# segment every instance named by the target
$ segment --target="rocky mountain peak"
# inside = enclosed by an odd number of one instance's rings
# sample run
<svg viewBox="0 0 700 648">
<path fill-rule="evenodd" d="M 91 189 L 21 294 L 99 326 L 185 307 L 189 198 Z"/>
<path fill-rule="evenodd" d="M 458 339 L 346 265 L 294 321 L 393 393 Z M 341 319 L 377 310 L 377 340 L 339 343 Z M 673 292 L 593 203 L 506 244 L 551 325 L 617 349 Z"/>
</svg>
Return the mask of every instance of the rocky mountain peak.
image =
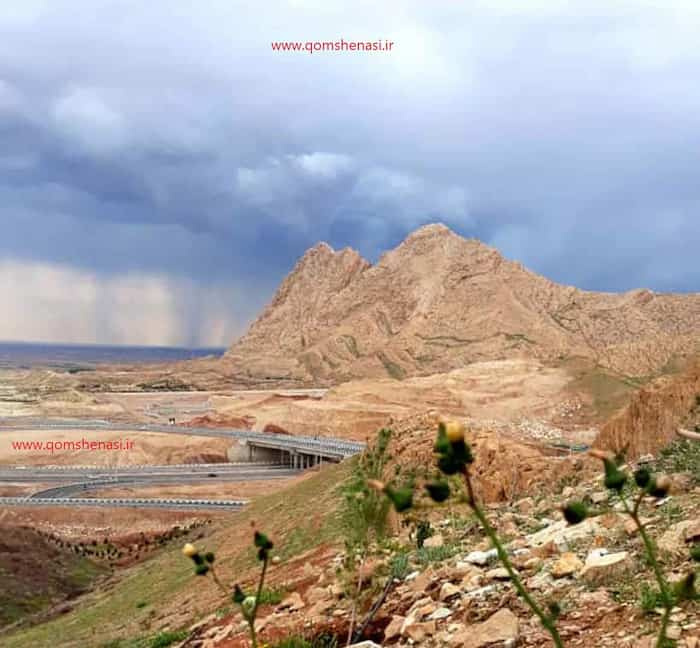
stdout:
<svg viewBox="0 0 700 648">
<path fill-rule="evenodd" d="M 303 256 L 279 288 L 273 300 L 243 338 L 228 353 L 246 368 L 260 364 L 262 374 L 281 376 L 302 382 L 333 382 L 354 377 L 426 375 L 461 368 L 473 362 L 527 356 L 546 361 L 578 356 L 590 358 L 615 371 L 629 375 L 647 375 L 699 343 L 696 321 L 700 320 L 700 295 L 660 295 L 643 290 L 624 294 L 587 292 L 555 283 L 503 258 L 498 250 L 476 239 L 464 239 L 442 223 L 434 223 L 419 228 L 372 266 L 352 248 L 336 251 L 326 243 L 318 243 Z"/>
</svg>

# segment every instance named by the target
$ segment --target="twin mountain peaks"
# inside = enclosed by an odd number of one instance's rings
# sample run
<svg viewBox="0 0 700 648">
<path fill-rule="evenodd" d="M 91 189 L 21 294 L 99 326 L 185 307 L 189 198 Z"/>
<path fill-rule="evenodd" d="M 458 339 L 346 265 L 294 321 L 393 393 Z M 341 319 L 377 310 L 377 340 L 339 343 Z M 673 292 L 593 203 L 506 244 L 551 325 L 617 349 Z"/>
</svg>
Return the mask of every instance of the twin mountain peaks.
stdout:
<svg viewBox="0 0 700 648">
<path fill-rule="evenodd" d="M 610 371 L 629 376 L 653 376 L 676 357 L 696 353 L 700 348 L 700 294 L 662 294 L 643 289 L 619 293 L 592 292 L 557 284 L 503 257 L 497 250 L 477 240 L 460 237 L 443 224 L 431 224 L 417 229 L 373 266 L 350 247 L 337 252 L 322 242 L 307 251 L 279 287 L 273 299 L 248 330 L 229 350 L 224 359 L 239 372 L 255 379 L 289 380 L 300 383 L 329 384 L 361 377 L 404 377 L 445 372 L 478 361 L 531 356 L 549 363 L 583 356 Z"/>
</svg>

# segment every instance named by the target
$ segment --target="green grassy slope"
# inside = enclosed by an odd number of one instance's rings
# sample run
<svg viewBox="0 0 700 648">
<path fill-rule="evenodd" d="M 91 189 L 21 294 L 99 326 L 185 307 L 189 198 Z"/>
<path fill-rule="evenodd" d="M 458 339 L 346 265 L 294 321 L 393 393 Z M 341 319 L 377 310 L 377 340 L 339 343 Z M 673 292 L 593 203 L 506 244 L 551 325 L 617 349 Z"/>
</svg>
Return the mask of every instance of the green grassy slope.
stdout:
<svg viewBox="0 0 700 648">
<path fill-rule="evenodd" d="M 4 648 L 47 648 L 121 645 L 114 640 L 154 634 L 166 627 L 173 629 L 184 627 L 228 604 L 208 579 L 194 579 L 190 561 L 181 556 L 180 545 L 170 547 L 147 562 L 134 567 L 109 591 L 96 591 L 82 598 L 72 612 L 38 626 L 27 628 L 6 636 L 0 635 L 0 645 Z M 246 570 L 255 566 L 256 560 L 251 545 L 251 521 L 267 532 L 277 543 L 275 551 L 284 560 L 325 543 L 334 543 L 340 539 L 340 528 L 335 510 L 339 499 L 335 490 L 349 472 L 347 463 L 342 465 L 325 467 L 321 472 L 277 493 L 259 498 L 244 512 L 232 514 L 230 522 L 220 523 L 207 531 L 207 537 L 196 542 L 217 553 L 217 571 L 224 582 L 235 582 Z"/>
</svg>

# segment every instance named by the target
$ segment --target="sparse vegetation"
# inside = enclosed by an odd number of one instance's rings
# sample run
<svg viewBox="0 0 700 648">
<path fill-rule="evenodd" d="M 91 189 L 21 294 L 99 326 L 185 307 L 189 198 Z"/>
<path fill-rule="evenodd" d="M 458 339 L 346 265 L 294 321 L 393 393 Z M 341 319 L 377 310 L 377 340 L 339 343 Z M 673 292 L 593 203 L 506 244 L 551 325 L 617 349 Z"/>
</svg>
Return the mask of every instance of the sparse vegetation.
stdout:
<svg viewBox="0 0 700 648">
<path fill-rule="evenodd" d="M 183 554 L 193 561 L 195 574 L 204 577 L 209 575 L 220 589 L 227 595 L 231 595 L 232 601 L 239 606 L 244 618 L 248 624 L 252 648 L 257 648 L 258 644 L 255 624 L 259 607 L 277 597 L 269 592 L 264 599 L 264 585 L 266 573 L 271 559 L 270 552 L 274 545 L 264 533 L 254 530 L 253 542 L 258 560 L 262 563 L 262 567 L 257 587 L 254 595 L 246 594 L 239 584 L 235 584 L 232 591 L 223 584 L 216 573 L 214 565 L 216 559 L 214 552 L 202 552 L 189 542 L 183 548 Z M 281 600 L 281 596 L 277 601 Z"/>
<path fill-rule="evenodd" d="M 695 483 L 700 483 L 700 443 L 690 441 L 686 439 L 675 441 L 661 451 L 659 460 L 657 464 L 660 469 L 667 472 L 674 473 L 684 472 L 689 474 Z"/>
<path fill-rule="evenodd" d="M 446 478 L 458 474 L 463 477 L 468 503 L 495 550 L 517 592 L 538 618 L 551 637 L 557 648 L 563 648 L 563 644 L 556 627 L 556 620 L 560 612 L 559 605 L 555 602 L 548 602 L 546 613 L 526 589 L 513 566 L 507 553 L 499 537 L 487 518 L 476 497 L 469 468 L 474 460 L 471 449 L 465 438 L 465 430 L 462 424 L 452 422 L 448 424 L 440 423 L 434 447 L 439 472 L 432 481 L 425 483 L 424 487 L 428 495 L 434 502 L 441 503 L 447 501 L 451 494 L 451 488 Z M 411 508 L 413 504 L 413 490 L 393 488 L 390 484 L 373 483 L 374 488 L 383 493 L 391 500 L 397 512 L 401 513 Z"/>
<path fill-rule="evenodd" d="M 298 636 L 286 638 L 272 645 L 270 648 L 336 648 L 340 645 L 335 637 L 328 635 L 324 635 L 312 639 L 308 639 Z"/>
<path fill-rule="evenodd" d="M 667 636 L 670 618 L 675 605 L 700 599 L 696 589 L 696 573 L 692 569 L 678 582 L 672 586 L 668 583 L 657 557 L 656 547 L 640 517 L 640 507 L 645 497 L 664 498 L 670 489 L 671 481 L 665 474 L 652 474 L 646 467 L 639 468 L 631 477 L 622 466 L 623 457 L 599 451 L 591 451 L 592 455 L 602 459 L 604 467 L 604 484 L 632 520 L 643 543 L 645 562 L 652 569 L 658 589 L 645 584 L 639 592 L 640 607 L 647 612 L 662 607 L 664 611 L 655 644 L 656 648 L 666 648 L 673 643 Z M 447 481 L 450 476 L 459 475 L 463 477 L 468 504 L 489 539 L 519 596 L 538 618 L 557 648 L 563 648 L 564 644 L 557 628 L 557 622 L 562 610 L 560 602 L 549 599 L 542 606 L 525 587 L 513 565 L 501 539 L 494 529 L 477 499 L 470 473 L 470 466 L 474 460 L 470 446 L 466 443 L 464 426 L 455 422 L 439 425 L 434 448 L 439 473 L 423 485 L 427 494 L 435 503 L 443 503 L 451 497 L 454 487 Z M 385 494 L 398 512 L 405 512 L 413 506 L 414 493 L 380 482 L 370 482 L 376 490 Z M 581 524 L 590 514 L 588 505 L 581 501 L 570 501 L 562 509 L 565 520 L 571 525 Z M 700 562 L 700 548 L 697 544 L 690 548 L 690 559 Z M 680 510 L 672 509 L 668 514 L 672 522 L 680 516 Z M 446 551 L 445 558 L 452 554 L 448 545 L 435 548 Z M 422 547 L 417 553 L 425 552 L 433 548 Z"/>
<path fill-rule="evenodd" d="M 639 467 L 631 477 L 621 465 L 621 458 L 609 452 L 591 451 L 592 455 L 598 457 L 603 463 L 605 476 L 604 481 L 605 487 L 617 496 L 624 510 L 632 520 L 644 544 L 645 561 L 652 568 L 658 587 L 658 591 L 648 589 L 642 592 L 642 607 L 645 608 L 653 603 L 655 608 L 660 601 L 664 611 L 656 643 L 656 648 L 665 648 L 668 644 L 667 631 L 673 609 L 677 603 L 698 598 L 695 586 L 696 573 L 692 570 L 678 583 L 672 587 L 668 583 L 658 559 L 654 541 L 649 535 L 640 515 L 640 508 L 646 496 L 660 499 L 666 497 L 671 487 L 671 480 L 665 473 L 653 474 L 647 467 Z M 568 522 L 572 524 L 581 523 L 587 516 L 587 509 L 580 501 L 567 504 L 565 515 Z M 630 503 L 625 488 L 634 483 L 636 494 Z"/>
</svg>

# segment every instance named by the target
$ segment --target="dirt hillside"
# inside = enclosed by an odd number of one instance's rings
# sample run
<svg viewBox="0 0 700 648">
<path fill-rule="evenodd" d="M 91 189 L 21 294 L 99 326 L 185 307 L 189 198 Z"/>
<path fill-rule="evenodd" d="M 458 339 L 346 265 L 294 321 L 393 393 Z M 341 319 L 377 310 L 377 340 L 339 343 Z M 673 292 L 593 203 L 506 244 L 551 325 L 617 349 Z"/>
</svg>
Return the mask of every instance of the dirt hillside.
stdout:
<svg viewBox="0 0 700 648">
<path fill-rule="evenodd" d="M 618 451 L 625 450 L 630 460 L 645 454 L 654 454 L 669 444 L 676 437 L 678 426 L 686 426 L 692 429 L 700 422 L 700 362 L 696 362 L 680 375 L 663 377 L 638 391 L 627 405 L 607 422 L 603 427 L 596 442 L 597 447 Z"/>
</svg>

